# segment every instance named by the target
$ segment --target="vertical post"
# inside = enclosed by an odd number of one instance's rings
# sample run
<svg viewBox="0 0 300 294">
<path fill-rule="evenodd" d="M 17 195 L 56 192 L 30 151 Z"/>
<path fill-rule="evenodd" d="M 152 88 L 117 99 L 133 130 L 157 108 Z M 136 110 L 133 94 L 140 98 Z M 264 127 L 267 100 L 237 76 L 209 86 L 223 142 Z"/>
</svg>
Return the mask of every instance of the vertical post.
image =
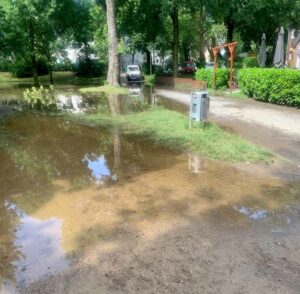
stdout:
<svg viewBox="0 0 300 294">
<path fill-rule="evenodd" d="M 218 48 L 213 48 L 214 61 L 214 65 L 213 80 L 213 89 L 216 90 L 216 80 L 217 64 L 217 60 Z"/>
<path fill-rule="evenodd" d="M 237 44 L 238 43 L 231 43 L 229 44 L 228 44 L 230 55 L 230 93 L 232 93 L 233 87 L 233 72 L 234 56 L 235 48 Z"/>
<path fill-rule="evenodd" d="M 150 65 L 150 69 L 149 72 L 151 76 L 152 74 L 152 49 L 150 52 L 150 63 L 149 67 Z"/>
<path fill-rule="evenodd" d="M 230 94 L 232 93 L 233 87 L 233 60 L 234 56 L 233 58 L 233 54 L 234 53 L 230 52 Z"/>
</svg>

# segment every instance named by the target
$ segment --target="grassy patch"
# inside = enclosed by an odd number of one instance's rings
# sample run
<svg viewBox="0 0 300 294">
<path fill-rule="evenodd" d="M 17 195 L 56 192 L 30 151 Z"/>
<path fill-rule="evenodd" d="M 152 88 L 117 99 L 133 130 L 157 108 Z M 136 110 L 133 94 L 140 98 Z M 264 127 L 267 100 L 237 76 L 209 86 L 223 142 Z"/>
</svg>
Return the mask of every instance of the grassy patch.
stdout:
<svg viewBox="0 0 300 294">
<path fill-rule="evenodd" d="M 84 85 L 86 84 L 103 85 L 106 78 L 102 77 L 80 77 L 76 76 L 74 72 L 54 72 L 53 75 L 54 84 L 63 85 Z M 28 86 L 33 85 L 33 77 L 19 78 L 13 77 L 10 73 L 6 72 L 0 72 L 0 88 L 7 84 L 8 86 L 12 84 L 28 84 Z M 39 83 L 45 85 L 49 85 L 50 80 L 48 75 L 39 76 Z"/>
<path fill-rule="evenodd" d="M 248 97 L 241 91 L 236 92 L 236 91 L 231 93 L 228 91 L 216 90 L 210 89 L 208 90 L 209 94 L 210 94 L 214 96 L 221 97 L 231 98 L 240 99 L 245 99 Z"/>
<path fill-rule="evenodd" d="M 247 162 L 270 161 L 272 157 L 271 153 L 258 146 L 252 144 L 241 138 L 237 135 L 224 131 L 215 124 L 211 123 L 200 124 L 189 130 L 189 122 L 187 117 L 176 112 L 157 107 L 152 107 L 144 112 L 115 117 L 107 116 L 99 114 L 82 116 L 81 119 L 88 124 L 109 127 L 115 124 L 119 125 L 121 130 L 124 134 L 137 136 L 149 141 L 152 144 L 166 146 L 172 149 L 181 150 L 192 150 L 207 158 L 234 162 L 243 161 Z"/>
<path fill-rule="evenodd" d="M 145 81 L 144 79 L 145 85 L 154 86 L 155 84 L 155 78 L 156 78 L 155 74 L 151 75 L 145 75 Z"/>
<path fill-rule="evenodd" d="M 129 90 L 127 88 L 111 86 L 109 85 L 103 85 L 105 86 L 96 87 L 92 87 L 80 88 L 79 91 L 83 93 L 98 93 L 115 94 L 128 94 L 129 92 Z"/>
</svg>

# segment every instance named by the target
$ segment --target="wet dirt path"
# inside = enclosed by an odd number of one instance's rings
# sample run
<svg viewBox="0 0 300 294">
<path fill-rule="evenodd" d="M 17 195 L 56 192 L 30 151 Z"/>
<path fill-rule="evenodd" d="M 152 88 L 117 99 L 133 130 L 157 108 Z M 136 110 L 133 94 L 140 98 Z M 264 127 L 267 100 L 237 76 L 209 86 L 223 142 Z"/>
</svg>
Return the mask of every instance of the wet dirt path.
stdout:
<svg viewBox="0 0 300 294">
<path fill-rule="evenodd" d="M 239 134 L 243 137 L 250 140 L 255 143 L 261 145 L 286 158 L 297 168 L 300 167 L 300 110 L 253 101 L 249 99 L 244 101 L 219 97 L 211 97 L 210 111 L 211 119 L 215 121 L 222 126 Z M 165 89 L 156 89 L 156 94 L 171 100 L 165 103 L 171 105 L 174 109 L 181 110 L 186 109 L 189 104 L 189 94 Z M 175 100 L 175 105 L 171 102 Z"/>
<path fill-rule="evenodd" d="M 300 251 L 300 177 L 287 180 L 280 175 L 273 176 L 273 165 L 266 167 L 265 173 L 252 173 L 237 166 L 204 160 L 194 154 L 179 154 L 144 144 L 142 140 L 122 137 L 115 128 L 112 132 L 73 124 L 57 117 L 25 115 L 8 119 L 2 128 L 2 132 L 14 134 L 6 138 L 5 147 L 0 150 L 0 233 L 1 245 L 0 290 L 5 293 L 299 293 Z"/>
</svg>

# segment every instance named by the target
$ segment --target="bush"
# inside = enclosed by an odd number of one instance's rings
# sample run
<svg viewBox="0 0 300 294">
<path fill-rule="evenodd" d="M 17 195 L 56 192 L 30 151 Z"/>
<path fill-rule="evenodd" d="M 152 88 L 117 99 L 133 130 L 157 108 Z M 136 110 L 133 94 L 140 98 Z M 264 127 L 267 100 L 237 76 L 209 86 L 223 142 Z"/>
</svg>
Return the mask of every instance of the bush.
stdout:
<svg viewBox="0 0 300 294">
<path fill-rule="evenodd" d="M 31 64 L 27 63 L 24 61 L 17 61 L 12 64 L 12 75 L 15 77 L 21 78 L 24 77 L 31 77 L 33 74 L 32 68 Z"/>
<path fill-rule="evenodd" d="M 239 71 L 238 78 L 239 86 L 243 91 L 247 95 L 252 98 L 259 100 L 282 105 L 296 106 L 300 106 L 300 71 L 291 69 L 270 69 L 254 68 L 252 69 L 242 69 Z"/>
<path fill-rule="evenodd" d="M 26 104 L 30 109 L 47 110 L 55 110 L 57 109 L 56 98 L 55 96 L 54 87 L 50 85 L 49 89 L 45 88 L 41 85 L 40 88 L 32 87 L 32 89 L 26 89 L 23 94 L 24 100 Z"/>
<path fill-rule="evenodd" d="M 229 84 L 228 84 L 230 77 L 230 70 L 226 68 L 219 68 L 217 69 L 216 82 L 216 89 L 224 89 L 228 88 Z M 207 82 L 208 88 L 212 88 L 213 73 L 214 69 L 198 69 L 195 75 L 196 80 L 200 80 L 205 81 Z"/>
<path fill-rule="evenodd" d="M 58 62 L 54 64 L 53 70 L 56 71 L 64 72 L 67 71 L 73 71 L 75 70 L 75 66 L 72 63 L 70 59 L 67 58 L 62 61 L 63 62 Z"/>
<path fill-rule="evenodd" d="M 246 57 L 245 59 L 244 57 L 243 63 L 244 67 L 249 68 L 254 68 L 259 67 L 259 65 L 256 57 Z"/>
<path fill-rule="evenodd" d="M 105 74 L 105 69 L 106 65 L 103 63 L 99 62 L 99 60 L 95 60 L 91 59 L 87 58 L 89 59 L 80 59 L 78 63 L 75 67 L 76 74 L 79 76 L 90 77 L 96 77 L 101 76 Z"/>
<path fill-rule="evenodd" d="M 150 73 L 150 64 L 146 62 L 144 64 L 143 62 L 142 68 L 142 72 L 147 75 L 151 74 Z M 152 65 L 152 74 L 155 73 L 156 73 L 156 71 L 157 65 L 153 64 Z"/>
<path fill-rule="evenodd" d="M 11 70 L 11 61 L 7 60 L 9 59 L 1 58 L 0 56 L 0 72 L 10 72 Z"/>
<path fill-rule="evenodd" d="M 33 72 L 32 65 L 31 63 L 24 60 L 16 60 L 12 65 L 11 69 L 12 71 L 12 75 L 15 77 L 21 78 L 26 77 L 31 77 L 33 76 Z M 48 74 L 48 70 L 47 65 L 45 60 L 41 58 L 38 58 L 36 62 L 37 62 L 37 69 L 38 75 L 43 75 Z"/>
<path fill-rule="evenodd" d="M 172 76 L 172 70 L 168 69 L 167 70 L 164 66 L 160 65 L 157 65 L 155 68 L 155 72 L 154 72 L 156 76 L 164 77 L 165 76 Z"/>
</svg>

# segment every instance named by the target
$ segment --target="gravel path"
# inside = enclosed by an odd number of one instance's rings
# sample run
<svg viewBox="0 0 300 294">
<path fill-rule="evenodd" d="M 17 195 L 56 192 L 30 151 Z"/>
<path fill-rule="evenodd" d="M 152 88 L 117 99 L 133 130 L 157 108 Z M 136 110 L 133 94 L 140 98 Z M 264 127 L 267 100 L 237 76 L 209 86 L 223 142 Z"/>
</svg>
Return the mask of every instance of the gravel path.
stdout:
<svg viewBox="0 0 300 294">
<path fill-rule="evenodd" d="M 250 100 L 241 100 L 215 97 L 211 97 L 210 111 L 214 116 L 219 117 L 233 119 L 243 121 L 245 122 L 258 124 L 265 127 L 275 129 L 290 135 L 295 135 L 300 137 L 300 110 L 286 107 L 267 104 Z M 161 96 L 176 100 L 185 104 L 189 104 L 189 94 L 163 89 L 159 89 L 155 92 Z"/>
<path fill-rule="evenodd" d="M 216 122 L 220 125 L 239 134 L 243 137 L 272 151 L 282 156 L 295 166 L 297 170 L 296 173 L 299 174 L 300 170 L 300 110 L 291 108 L 259 102 L 249 99 L 242 100 L 219 97 L 211 97 L 210 110 L 210 119 Z M 156 89 L 156 95 L 167 98 L 169 102 L 174 102 L 173 109 L 178 109 L 178 102 L 182 107 L 184 103 L 188 107 L 189 103 L 189 94 L 165 89 Z"/>
</svg>

